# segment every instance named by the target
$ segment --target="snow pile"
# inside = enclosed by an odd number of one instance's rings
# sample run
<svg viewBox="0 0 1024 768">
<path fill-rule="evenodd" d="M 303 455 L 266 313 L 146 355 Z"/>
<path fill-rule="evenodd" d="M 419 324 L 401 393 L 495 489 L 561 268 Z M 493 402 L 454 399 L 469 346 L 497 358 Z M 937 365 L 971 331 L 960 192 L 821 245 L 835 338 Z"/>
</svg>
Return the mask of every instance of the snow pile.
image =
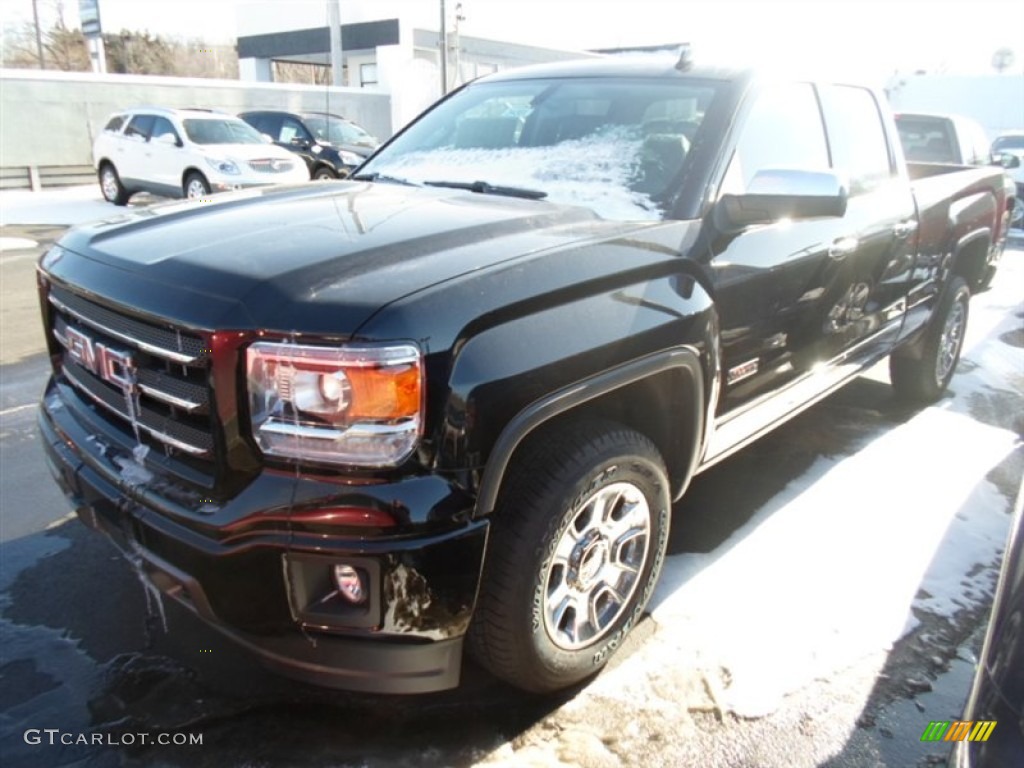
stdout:
<svg viewBox="0 0 1024 768">
<path fill-rule="evenodd" d="M 565 141 L 553 146 L 487 149 L 475 148 L 449 148 L 412 152 L 387 161 L 387 155 L 374 163 L 372 170 L 421 183 L 426 181 L 487 182 L 493 185 L 526 188 L 547 193 L 546 201 L 589 208 L 603 218 L 615 220 L 660 220 L 662 213 L 650 197 L 630 189 L 638 174 L 638 162 L 643 142 L 632 129 L 618 128 L 581 139 Z"/>
<path fill-rule="evenodd" d="M 594 693 L 626 702 L 661 696 L 673 702 L 672 689 L 682 670 L 697 671 L 720 709 L 750 718 L 774 712 L 786 695 L 890 646 L 918 623 L 915 611 L 950 617 L 990 596 L 1010 518 L 1012 494 L 994 484 L 996 467 L 1019 472 L 1021 447 L 1020 386 L 1024 377 L 1024 351 L 1010 342 L 1015 322 L 1011 308 L 1020 306 L 1018 286 L 1024 265 L 1004 264 L 1004 272 L 971 321 L 966 356 L 950 388 L 955 395 L 919 412 L 903 425 L 865 426 L 847 456 L 821 457 L 711 553 L 670 556 L 650 608 L 657 630 L 638 652 L 594 683 Z"/>
</svg>

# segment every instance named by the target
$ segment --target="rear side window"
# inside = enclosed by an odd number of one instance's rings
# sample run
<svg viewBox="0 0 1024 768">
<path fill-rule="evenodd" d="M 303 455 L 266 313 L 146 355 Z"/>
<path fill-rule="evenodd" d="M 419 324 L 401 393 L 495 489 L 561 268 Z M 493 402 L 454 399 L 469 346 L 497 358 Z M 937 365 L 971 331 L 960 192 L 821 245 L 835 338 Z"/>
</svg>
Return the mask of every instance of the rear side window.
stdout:
<svg viewBox="0 0 1024 768">
<path fill-rule="evenodd" d="M 761 170 L 808 170 L 827 171 L 829 167 L 828 151 L 818 103 L 811 85 L 806 83 L 790 83 L 768 86 L 757 95 L 742 129 L 735 153 L 731 159 L 721 191 L 722 193 L 743 194 L 747 191 L 755 175 Z"/>
<path fill-rule="evenodd" d="M 104 131 L 111 132 L 119 132 L 125 120 L 125 115 L 115 115 L 109 119 L 108 123 L 104 126 Z"/>
<path fill-rule="evenodd" d="M 150 133 L 155 118 L 151 115 L 137 115 L 132 117 L 125 131 L 125 136 L 146 140 Z"/>
<path fill-rule="evenodd" d="M 849 178 L 851 196 L 873 190 L 892 176 L 894 172 L 882 119 L 874 96 L 870 90 L 851 86 L 824 85 L 819 90 L 831 151 L 833 169 Z"/>
</svg>

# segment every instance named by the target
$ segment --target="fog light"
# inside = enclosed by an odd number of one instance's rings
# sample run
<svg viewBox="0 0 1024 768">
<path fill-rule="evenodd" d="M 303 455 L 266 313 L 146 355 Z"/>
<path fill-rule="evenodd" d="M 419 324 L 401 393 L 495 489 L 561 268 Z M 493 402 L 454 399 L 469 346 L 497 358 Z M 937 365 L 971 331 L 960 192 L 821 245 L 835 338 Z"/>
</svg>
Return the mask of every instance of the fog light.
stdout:
<svg viewBox="0 0 1024 768">
<path fill-rule="evenodd" d="M 362 577 L 357 569 L 349 565 L 334 565 L 334 577 L 339 593 L 352 604 L 362 604 L 367 598 L 367 591 L 364 586 Z"/>
</svg>

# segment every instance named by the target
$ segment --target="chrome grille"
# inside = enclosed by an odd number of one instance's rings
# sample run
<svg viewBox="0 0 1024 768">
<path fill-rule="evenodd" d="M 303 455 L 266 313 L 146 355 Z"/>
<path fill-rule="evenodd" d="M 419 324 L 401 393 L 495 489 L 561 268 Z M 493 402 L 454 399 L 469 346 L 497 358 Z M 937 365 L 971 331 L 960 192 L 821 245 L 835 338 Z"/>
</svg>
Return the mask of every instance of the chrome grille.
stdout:
<svg viewBox="0 0 1024 768">
<path fill-rule="evenodd" d="M 294 162 L 287 160 L 273 158 L 271 159 L 258 159 L 249 161 L 250 168 L 254 171 L 264 173 L 280 173 L 290 171 L 294 166 Z"/>
<path fill-rule="evenodd" d="M 86 401 L 99 406 L 116 426 L 129 435 L 135 435 L 170 455 L 182 455 L 205 462 L 212 460 L 215 445 L 208 374 L 208 352 L 202 337 L 129 317 L 53 285 L 48 299 L 53 307 L 52 335 L 64 350 L 60 367 L 65 379 Z"/>
</svg>

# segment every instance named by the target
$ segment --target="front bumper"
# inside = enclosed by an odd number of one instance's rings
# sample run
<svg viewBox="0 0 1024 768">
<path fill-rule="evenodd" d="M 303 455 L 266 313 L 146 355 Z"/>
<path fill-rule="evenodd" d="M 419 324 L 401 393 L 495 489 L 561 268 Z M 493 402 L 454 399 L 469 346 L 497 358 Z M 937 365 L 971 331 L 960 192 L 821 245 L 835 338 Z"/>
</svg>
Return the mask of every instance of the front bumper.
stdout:
<svg viewBox="0 0 1024 768">
<path fill-rule="evenodd" d="M 84 523 L 108 536 L 149 583 L 284 675 L 322 686 L 381 693 L 418 693 L 454 688 L 459 682 L 463 641 L 472 614 L 487 535 L 487 522 L 468 520 L 470 504 L 440 478 L 427 476 L 371 485 L 347 486 L 292 474 L 263 472 L 241 493 L 212 512 L 179 504 L 158 479 L 125 470 L 125 454 L 105 440 L 86 414 L 67 407 L 51 379 L 40 410 L 39 425 L 50 470 Z M 395 529 L 398 533 L 361 534 L 348 528 L 331 533 L 289 524 L 289 507 L 282 512 L 281 500 L 301 501 L 304 511 L 317 506 L 378 509 L 387 502 L 409 523 Z M 336 563 L 350 564 L 366 576 L 371 598 L 353 607 L 332 593 L 331 570 Z"/>
</svg>

